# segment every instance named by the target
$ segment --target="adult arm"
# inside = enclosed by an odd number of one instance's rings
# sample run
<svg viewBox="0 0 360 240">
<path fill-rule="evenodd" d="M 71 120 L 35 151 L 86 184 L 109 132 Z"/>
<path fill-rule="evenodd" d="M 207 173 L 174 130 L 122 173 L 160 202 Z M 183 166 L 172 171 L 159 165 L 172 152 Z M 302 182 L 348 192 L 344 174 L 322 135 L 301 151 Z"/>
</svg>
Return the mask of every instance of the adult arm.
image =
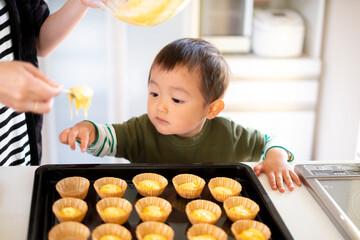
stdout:
<svg viewBox="0 0 360 240">
<path fill-rule="evenodd" d="M 38 56 L 44 57 L 50 54 L 65 38 L 73 29 L 79 22 L 87 12 L 89 7 L 97 7 L 96 3 L 88 3 L 87 0 L 68 0 L 59 10 L 49 16 L 41 26 L 39 36 L 37 40 L 37 48 Z"/>
</svg>

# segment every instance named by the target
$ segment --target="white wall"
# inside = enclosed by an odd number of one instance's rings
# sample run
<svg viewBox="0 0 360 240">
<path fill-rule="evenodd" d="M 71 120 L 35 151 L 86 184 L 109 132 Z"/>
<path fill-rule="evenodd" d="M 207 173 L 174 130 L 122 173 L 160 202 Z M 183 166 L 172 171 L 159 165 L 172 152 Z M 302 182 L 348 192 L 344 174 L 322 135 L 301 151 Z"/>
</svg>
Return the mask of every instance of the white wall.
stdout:
<svg viewBox="0 0 360 240">
<path fill-rule="evenodd" d="M 51 55 L 41 60 L 40 65 L 42 71 L 54 81 L 64 84 L 65 89 L 81 85 L 88 85 L 94 89 L 94 95 L 88 113 L 88 119 L 97 123 L 104 123 L 121 122 L 146 112 L 147 92 L 147 82 L 150 66 L 157 52 L 166 44 L 178 38 L 193 36 L 198 23 L 190 17 L 197 6 L 197 1 L 193 0 L 183 11 L 171 19 L 159 25 L 151 27 L 139 27 L 126 24 L 100 9 L 90 9 L 80 23 Z M 123 162 L 122 160 L 111 157 L 101 158 L 94 157 L 88 154 L 81 153 L 78 148 L 74 151 L 70 150 L 69 146 L 61 144 L 58 140 L 58 136 L 61 131 L 74 125 L 78 122 L 85 119 L 81 108 L 79 114 L 70 119 L 70 112 L 69 101 L 64 93 L 55 98 L 53 111 L 45 116 L 43 131 L 43 153 L 42 164 L 65 163 L 96 163 Z M 56 12 L 67 0 L 49 1 L 50 12 Z"/>
<path fill-rule="evenodd" d="M 324 35 L 323 58 L 323 73 L 320 90 L 320 102 L 315 143 L 314 159 L 330 161 L 345 160 L 354 160 L 359 132 L 360 106 L 360 16 L 359 12 L 360 6 L 360 1 L 356 0 L 347 0 L 343 1 L 335 0 L 328 0 L 326 3 L 326 10 Z"/>
<path fill-rule="evenodd" d="M 123 24 L 110 16 L 110 23 L 102 11 L 91 10 L 81 23 L 63 44 L 42 64 L 46 73 L 54 80 L 58 82 L 68 82 L 65 87 L 71 87 L 76 81 L 88 83 L 93 82 L 98 83 L 100 79 L 109 83 L 108 88 L 104 89 L 96 88 L 96 96 L 89 111 L 89 118 L 98 122 L 121 121 L 145 112 L 146 108 L 146 85 L 149 67 L 157 51 L 167 43 L 179 37 L 193 36 L 198 23 L 189 17 L 197 4 L 193 4 L 180 14 L 166 23 L 151 28 L 142 28 Z M 358 12 L 360 5 L 360 0 L 326 0 L 326 20 L 324 34 L 323 61 L 323 73 L 320 89 L 320 100 L 313 159 L 324 160 L 345 160 L 354 159 L 359 135 L 360 111 L 360 53 L 360 16 Z M 69 120 L 68 100 L 64 94 L 55 99 L 55 111 L 48 115 L 44 128 L 44 163 L 86 162 L 103 161 L 102 159 L 94 159 L 87 155 L 71 151 L 67 146 L 61 145 L 58 141 L 57 136 L 64 127 L 75 124 L 79 119 Z M 79 64 L 89 66 L 87 61 L 93 62 L 101 60 L 97 67 L 79 68 Z M 66 0 L 52 1 L 52 5 L 62 5 Z M 102 78 L 93 72 L 103 71 Z M 82 56 L 88 61 L 80 60 L 75 56 Z M 65 120 L 59 120 L 59 116 L 63 116 Z M 103 107 L 106 100 L 109 106 Z M 96 107 L 102 107 L 101 112 Z M 75 70 L 68 67 L 75 66 Z"/>
</svg>

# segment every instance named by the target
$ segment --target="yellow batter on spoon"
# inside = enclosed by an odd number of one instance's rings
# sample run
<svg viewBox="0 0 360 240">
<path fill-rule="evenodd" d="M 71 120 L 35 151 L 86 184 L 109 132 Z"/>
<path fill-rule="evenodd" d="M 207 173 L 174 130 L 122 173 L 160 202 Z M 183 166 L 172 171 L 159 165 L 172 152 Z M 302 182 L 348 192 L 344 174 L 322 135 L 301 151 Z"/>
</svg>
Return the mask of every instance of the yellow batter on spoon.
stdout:
<svg viewBox="0 0 360 240">
<path fill-rule="evenodd" d="M 79 108 L 83 108 L 85 119 L 87 116 L 87 110 L 90 106 L 92 97 L 93 97 L 93 91 L 90 87 L 86 86 L 77 86 L 79 87 L 74 87 L 70 89 L 70 93 L 67 93 L 70 102 L 71 114 L 71 120 L 73 117 L 72 106 L 72 102 L 74 98 L 75 100 L 76 114 L 78 114 L 78 112 Z"/>
</svg>

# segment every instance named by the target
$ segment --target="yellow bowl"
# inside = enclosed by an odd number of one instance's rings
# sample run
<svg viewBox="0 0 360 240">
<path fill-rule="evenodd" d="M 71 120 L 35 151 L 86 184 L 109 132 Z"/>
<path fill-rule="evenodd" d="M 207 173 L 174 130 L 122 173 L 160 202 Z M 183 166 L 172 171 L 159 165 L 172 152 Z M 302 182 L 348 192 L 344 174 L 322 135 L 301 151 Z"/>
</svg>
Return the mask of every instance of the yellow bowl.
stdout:
<svg viewBox="0 0 360 240">
<path fill-rule="evenodd" d="M 135 25 L 140 26 L 151 26 L 159 24 L 169 19 L 174 16 L 187 6 L 186 5 L 191 1 L 189 0 L 141 0 L 143 1 L 135 0 L 91 0 L 97 3 L 100 7 L 109 12 L 114 16 L 124 22 Z"/>
</svg>

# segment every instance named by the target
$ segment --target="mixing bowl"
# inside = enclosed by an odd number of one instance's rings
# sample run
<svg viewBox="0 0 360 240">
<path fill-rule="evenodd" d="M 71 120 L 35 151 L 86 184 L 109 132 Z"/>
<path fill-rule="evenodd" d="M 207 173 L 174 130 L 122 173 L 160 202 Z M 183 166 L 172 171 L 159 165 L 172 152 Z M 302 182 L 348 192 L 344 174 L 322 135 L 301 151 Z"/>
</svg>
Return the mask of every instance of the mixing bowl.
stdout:
<svg viewBox="0 0 360 240">
<path fill-rule="evenodd" d="M 140 26 L 151 26 L 159 24 L 169 19 L 174 16 L 183 9 L 191 0 L 88 0 L 92 2 L 95 2 L 103 9 L 109 12 L 114 16 L 124 22 L 135 25 Z"/>
</svg>

